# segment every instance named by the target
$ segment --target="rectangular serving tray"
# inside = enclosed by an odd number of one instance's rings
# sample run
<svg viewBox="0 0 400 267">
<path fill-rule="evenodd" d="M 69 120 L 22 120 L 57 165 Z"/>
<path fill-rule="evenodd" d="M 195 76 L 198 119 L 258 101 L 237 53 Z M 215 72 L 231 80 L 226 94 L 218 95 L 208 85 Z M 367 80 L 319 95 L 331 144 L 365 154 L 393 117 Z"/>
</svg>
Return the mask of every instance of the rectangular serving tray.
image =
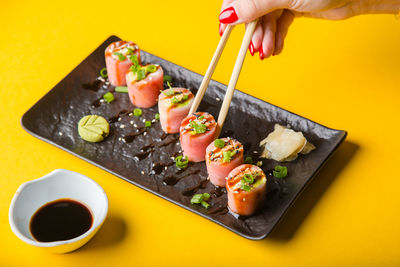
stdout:
<svg viewBox="0 0 400 267">
<path fill-rule="evenodd" d="M 143 120 L 152 120 L 157 112 L 157 106 L 143 110 L 143 115 L 139 118 L 128 115 L 134 108 L 125 93 L 114 93 L 116 100 L 109 104 L 98 101 L 105 92 L 113 88 L 100 82 L 98 91 L 85 89 L 83 84 L 92 84 L 98 78 L 99 72 L 105 65 L 104 50 L 112 42 L 120 40 L 117 36 L 111 36 L 22 116 L 21 123 L 24 129 L 32 135 L 64 150 L 135 185 L 212 221 L 248 239 L 258 240 L 266 237 L 272 230 L 305 187 L 346 137 L 345 131 L 331 129 L 237 90 L 236 91 L 221 136 L 225 137 L 229 136 L 241 141 L 245 148 L 245 156 L 251 156 L 255 160 L 263 160 L 262 169 L 266 172 L 278 164 L 274 160 L 258 159 L 260 149 L 257 144 L 273 130 L 274 124 L 288 125 L 296 131 L 301 131 L 309 141 L 317 147 L 309 155 L 301 155 L 292 162 L 280 164 L 287 166 L 289 175 L 282 180 L 271 176 L 267 182 L 267 196 L 263 208 L 252 217 L 237 217 L 230 213 L 226 207 L 227 199 L 225 189 L 215 188 L 207 179 L 205 163 L 191 163 L 185 171 L 179 171 L 175 166 L 172 157 L 180 154 L 179 134 L 169 135 L 163 134 L 160 125 L 157 121 L 142 134 L 135 136 L 137 131 L 134 125 L 140 128 L 144 126 Z M 146 52 L 141 51 L 142 62 L 160 64 L 166 74 L 172 76 L 174 87 L 184 87 L 196 92 L 202 80 L 201 75 Z M 101 115 L 110 121 L 110 134 L 102 143 L 89 143 L 81 139 L 77 130 L 78 121 L 84 116 L 90 114 Z M 227 86 L 212 80 L 199 110 L 209 112 L 217 119 L 220 106 Z M 211 206 L 208 210 L 196 205 L 189 204 L 193 194 L 208 192 L 212 195 L 210 201 Z"/>
</svg>

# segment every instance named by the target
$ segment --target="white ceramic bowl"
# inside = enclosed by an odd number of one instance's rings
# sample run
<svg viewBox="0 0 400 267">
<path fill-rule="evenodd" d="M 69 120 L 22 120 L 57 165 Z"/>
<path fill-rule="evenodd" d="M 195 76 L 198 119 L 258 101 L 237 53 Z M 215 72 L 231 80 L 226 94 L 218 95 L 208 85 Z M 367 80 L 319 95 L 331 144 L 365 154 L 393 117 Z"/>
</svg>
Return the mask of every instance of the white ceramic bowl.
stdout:
<svg viewBox="0 0 400 267">
<path fill-rule="evenodd" d="M 93 180 L 81 174 L 71 171 L 58 169 L 38 179 L 24 183 L 19 187 L 12 200 L 9 211 L 9 220 L 12 231 L 23 241 L 34 246 L 39 247 L 54 253 L 64 253 L 72 251 L 80 247 L 90 240 L 99 229 L 105 220 L 108 210 L 108 199 L 103 189 Z M 83 234 L 75 238 L 63 241 L 46 242 L 42 242 L 35 240 L 30 232 L 29 224 L 32 216 L 38 209 L 47 203 L 56 200 L 65 198 L 75 200 L 85 205 L 91 211 L 93 218 L 93 222 L 91 228 Z"/>
</svg>

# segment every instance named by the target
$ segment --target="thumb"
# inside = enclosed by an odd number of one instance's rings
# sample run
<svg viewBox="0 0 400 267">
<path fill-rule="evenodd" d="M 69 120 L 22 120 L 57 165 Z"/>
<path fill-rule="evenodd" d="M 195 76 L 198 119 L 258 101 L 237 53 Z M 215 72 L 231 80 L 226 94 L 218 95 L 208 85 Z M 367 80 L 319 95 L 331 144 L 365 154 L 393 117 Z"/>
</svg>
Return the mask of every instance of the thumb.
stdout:
<svg viewBox="0 0 400 267">
<path fill-rule="evenodd" d="M 252 21 L 274 10 L 282 8 L 287 8 L 290 0 L 235 0 L 222 11 L 219 16 L 219 22 L 226 24 L 232 24 L 234 25 L 242 23 L 247 23 Z"/>
</svg>

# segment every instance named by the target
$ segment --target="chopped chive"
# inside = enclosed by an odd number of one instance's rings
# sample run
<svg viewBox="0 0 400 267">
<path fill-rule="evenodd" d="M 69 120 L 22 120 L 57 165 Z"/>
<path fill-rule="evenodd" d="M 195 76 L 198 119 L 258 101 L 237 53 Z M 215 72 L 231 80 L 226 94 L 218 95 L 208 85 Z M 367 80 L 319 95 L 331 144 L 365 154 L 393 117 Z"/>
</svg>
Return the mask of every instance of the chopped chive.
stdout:
<svg viewBox="0 0 400 267">
<path fill-rule="evenodd" d="M 248 156 L 248 157 L 245 158 L 244 163 L 245 164 L 252 164 L 253 162 L 252 158 Z"/>
<path fill-rule="evenodd" d="M 167 81 L 167 84 L 170 89 L 172 89 L 172 87 L 169 81 Z M 175 93 L 175 92 L 174 91 L 174 93 Z"/>
<path fill-rule="evenodd" d="M 172 89 L 168 89 L 164 91 L 162 91 L 164 95 L 168 96 L 172 96 L 175 95 L 175 91 Z"/>
<path fill-rule="evenodd" d="M 160 114 L 158 112 L 156 115 L 155 113 L 155 118 L 156 120 L 160 120 Z"/>
<path fill-rule="evenodd" d="M 112 102 L 115 98 L 114 99 L 114 95 L 110 92 L 107 92 L 107 93 L 103 95 L 103 97 L 106 101 L 108 103 Z"/>
<path fill-rule="evenodd" d="M 127 50 L 129 55 L 134 53 L 134 50 L 133 49 L 128 47 Z"/>
<path fill-rule="evenodd" d="M 240 189 L 244 190 L 248 192 L 252 189 L 251 188 L 249 185 L 243 184 L 242 184 L 240 188 Z"/>
<path fill-rule="evenodd" d="M 201 201 L 201 205 L 205 208 L 208 209 L 210 206 L 211 205 L 204 201 Z"/>
<path fill-rule="evenodd" d="M 163 80 L 165 82 L 172 82 L 172 77 L 168 75 L 164 75 Z"/>
<path fill-rule="evenodd" d="M 287 168 L 288 167 L 284 166 L 277 165 L 273 171 L 273 176 L 277 178 L 283 178 L 287 176 Z"/>
<path fill-rule="evenodd" d="M 186 155 L 182 161 L 182 157 L 183 158 L 181 155 L 175 158 L 176 166 L 181 169 L 183 169 L 187 167 L 189 162 L 187 157 Z"/>
<path fill-rule="evenodd" d="M 189 125 L 190 127 L 194 129 L 194 134 L 198 134 L 205 133 L 207 129 L 207 128 L 204 124 L 198 123 L 194 122 L 196 121 L 192 121 Z"/>
<path fill-rule="evenodd" d="M 215 147 L 219 148 L 223 148 L 225 146 L 225 142 L 221 139 L 216 139 L 214 142 Z"/>
<path fill-rule="evenodd" d="M 118 56 L 118 58 L 120 61 L 124 61 L 126 59 L 126 55 L 125 57 L 122 53 L 116 52 L 113 53 L 113 54 Z"/>
<path fill-rule="evenodd" d="M 147 65 L 146 71 L 152 73 L 153 73 L 157 70 L 157 66 L 153 65 L 149 65 L 148 67 Z"/>
<path fill-rule="evenodd" d="M 251 184 L 254 183 L 254 179 L 253 175 L 249 174 L 245 174 L 243 178 L 243 180 L 247 183 Z"/>
<path fill-rule="evenodd" d="M 182 99 L 185 101 L 188 99 L 188 95 L 183 95 Z"/>
<path fill-rule="evenodd" d="M 123 93 L 128 93 L 128 87 L 124 86 L 117 86 L 115 89 L 116 92 Z"/>
<path fill-rule="evenodd" d="M 199 115 L 198 120 L 203 120 L 204 118 L 204 116 L 200 116 Z"/>
<path fill-rule="evenodd" d="M 180 102 L 180 100 L 178 98 L 174 97 L 171 99 L 171 103 L 176 104 Z"/>
<path fill-rule="evenodd" d="M 133 112 L 134 116 L 139 117 L 142 115 L 142 110 L 140 108 L 136 108 L 136 110 L 135 108 Z"/>
<path fill-rule="evenodd" d="M 192 198 L 190 202 L 192 203 L 190 204 L 198 204 L 202 202 L 204 198 L 203 195 L 204 194 L 195 194 Z"/>
<path fill-rule="evenodd" d="M 146 76 L 146 71 L 144 69 L 140 69 L 135 73 L 137 74 L 136 79 L 138 81 L 143 80 Z"/>
<path fill-rule="evenodd" d="M 151 121 L 145 121 L 145 127 L 151 127 L 152 124 Z"/>
<path fill-rule="evenodd" d="M 208 193 L 203 193 L 203 200 L 207 201 L 210 197 L 210 194 Z"/>
<path fill-rule="evenodd" d="M 261 167 L 263 164 L 263 162 L 261 161 L 257 161 L 256 165 L 259 167 Z"/>
<path fill-rule="evenodd" d="M 108 76 L 107 70 L 105 67 L 101 69 L 100 72 L 100 76 L 104 78 L 107 78 Z"/>
</svg>

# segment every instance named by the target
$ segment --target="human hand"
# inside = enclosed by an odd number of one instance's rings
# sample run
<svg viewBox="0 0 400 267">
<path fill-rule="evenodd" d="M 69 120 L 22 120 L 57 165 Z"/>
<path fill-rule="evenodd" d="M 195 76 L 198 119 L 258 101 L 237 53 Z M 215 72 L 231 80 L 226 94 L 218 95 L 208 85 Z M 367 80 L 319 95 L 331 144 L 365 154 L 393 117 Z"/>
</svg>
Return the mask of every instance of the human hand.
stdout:
<svg viewBox="0 0 400 267">
<path fill-rule="evenodd" d="M 400 0 L 224 0 L 219 17 L 220 22 L 219 31 L 221 36 L 226 27 L 226 23 L 234 25 L 242 23 L 247 23 L 259 18 L 259 22 L 254 32 L 249 48 L 252 55 L 258 51 L 260 59 L 267 58 L 272 55 L 277 55 L 281 53 L 288 30 L 295 17 L 303 16 L 308 17 L 335 20 L 345 19 L 356 15 L 370 13 L 397 13 L 400 9 Z"/>
</svg>

